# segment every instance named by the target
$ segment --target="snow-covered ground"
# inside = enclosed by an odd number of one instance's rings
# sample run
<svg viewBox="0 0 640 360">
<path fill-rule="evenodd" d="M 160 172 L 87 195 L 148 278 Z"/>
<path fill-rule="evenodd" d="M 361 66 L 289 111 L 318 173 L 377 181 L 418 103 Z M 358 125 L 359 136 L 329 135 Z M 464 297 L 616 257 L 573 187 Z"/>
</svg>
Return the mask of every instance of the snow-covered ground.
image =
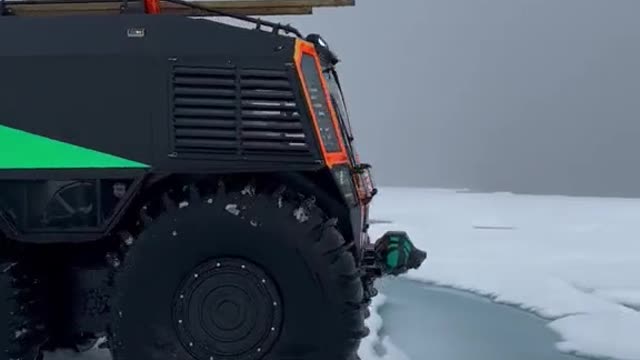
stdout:
<svg viewBox="0 0 640 360">
<path fill-rule="evenodd" d="M 405 276 L 409 279 L 466 290 L 488 297 L 497 302 L 511 304 L 550 320 L 547 325 L 564 339 L 555 346 L 563 352 L 624 360 L 640 360 L 640 341 L 636 340 L 640 329 L 640 200 L 620 199 L 576 198 L 556 196 L 527 196 L 507 194 L 474 194 L 445 190 L 383 188 L 375 200 L 372 209 L 372 219 L 384 221 L 374 224 L 370 232 L 374 240 L 388 230 L 406 230 L 419 247 L 427 251 L 429 256 L 422 268 Z M 375 299 L 368 324 L 373 333 L 361 343 L 360 354 L 363 360 L 410 360 L 393 343 L 393 333 L 381 338 L 383 320 L 376 311 L 388 298 L 383 294 Z M 46 359 L 108 360 L 108 354 L 104 351 L 77 357 L 67 353 L 59 353 Z M 420 331 L 420 323 L 406 325 Z"/>
<path fill-rule="evenodd" d="M 578 198 L 555 196 L 529 196 L 506 194 L 475 194 L 444 190 L 383 188 L 375 200 L 372 209 L 372 219 L 392 222 L 374 224 L 370 233 L 374 239 L 388 230 L 406 230 L 419 247 L 427 251 L 429 256 L 422 268 L 407 274 L 408 278 L 470 291 L 489 297 L 497 302 L 511 304 L 549 319 L 549 327 L 560 334 L 564 341 L 555 344 L 560 351 L 593 356 L 629 360 L 640 360 L 640 343 L 637 339 L 640 332 L 640 211 L 640 200 L 624 199 Z M 375 330 L 381 326 L 379 317 L 375 316 L 368 321 L 374 333 L 362 344 L 361 356 L 368 360 L 377 358 L 372 346 L 380 341 Z M 387 348 L 393 349 L 386 358 L 396 360 L 392 344 L 385 340 Z M 385 299 L 381 296 L 375 306 Z"/>
</svg>

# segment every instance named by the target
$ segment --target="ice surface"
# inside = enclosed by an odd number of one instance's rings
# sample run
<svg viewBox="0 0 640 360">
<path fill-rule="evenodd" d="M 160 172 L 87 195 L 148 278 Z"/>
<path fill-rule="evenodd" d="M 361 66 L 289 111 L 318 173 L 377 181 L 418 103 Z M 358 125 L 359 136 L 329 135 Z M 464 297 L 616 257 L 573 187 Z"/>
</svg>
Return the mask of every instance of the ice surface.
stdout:
<svg viewBox="0 0 640 360">
<path fill-rule="evenodd" d="M 496 302 L 512 304 L 550 319 L 549 327 L 559 333 L 564 340 L 556 345 L 562 351 L 627 360 L 640 359 L 640 343 L 636 340 L 640 327 L 640 313 L 636 310 L 640 300 L 640 200 L 629 199 L 579 198 L 556 196 L 527 196 L 504 193 L 478 194 L 439 190 L 395 188 L 383 188 L 373 203 L 371 218 L 382 221 L 373 225 L 370 234 L 375 239 L 388 230 L 406 230 L 419 247 L 428 252 L 429 257 L 421 269 L 408 273 L 408 278 L 467 290 L 490 297 Z"/>
<path fill-rule="evenodd" d="M 611 300 L 628 306 L 637 310 L 640 310 L 640 290 L 622 289 L 603 289 L 595 292 L 600 296 Z"/>
<path fill-rule="evenodd" d="M 586 360 L 573 355 L 559 352 L 553 345 L 560 340 L 557 333 L 547 326 L 547 321 L 515 307 L 495 303 L 471 293 L 449 288 L 429 285 L 422 285 L 414 281 L 391 277 L 378 282 L 379 289 L 386 295 L 386 301 L 379 311 L 384 321 L 384 327 L 381 334 L 388 334 L 395 345 L 412 360 Z"/>
<path fill-rule="evenodd" d="M 550 320 L 548 326 L 564 339 L 556 345 L 560 351 L 627 360 L 640 360 L 640 341 L 636 340 L 640 327 L 640 258 L 640 200 L 617 199 L 577 198 L 553 196 L 524 196 L 508 194 L 476 194 L 459 191 L 391 188 L 382 188 L 372 207 L 372 219 L 377 220 L 371 229 L 372 238 L 376 238 L 388 230 L 406 230 L 420 248 L 428 251 L 429 257 L 420 270 L 409 272 L 407 278 L 471 291 L 488 297 L 497 302 L 511 304 L 530 311 Z M 385 336 L 380 335 L 383 324 L 377 310 L 387 300 L 383 294 L 374 299 L 371 317 L 366 321 L 372 332 L 362 343 L 359 353 L 363 360 L 407 360 L 406 356 Z M 67 353 L 49 354 L 45 360 L 75 359 Z M 103 351 L 81 359 L 108 360 L 108 354 Z"/>
</svg>

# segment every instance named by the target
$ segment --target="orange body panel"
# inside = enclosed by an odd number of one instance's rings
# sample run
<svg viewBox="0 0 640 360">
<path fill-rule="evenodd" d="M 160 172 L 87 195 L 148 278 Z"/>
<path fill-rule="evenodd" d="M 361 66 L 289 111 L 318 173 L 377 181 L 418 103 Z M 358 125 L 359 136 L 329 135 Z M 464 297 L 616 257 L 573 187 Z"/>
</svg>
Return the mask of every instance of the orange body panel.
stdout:
<svg viewBox="0 0 640 360">
<path fill-rule="evenodd" d="M 322 75 L 322 69 L 320 60 L 313 44 L 297 38 L 295 53 L 295 63 L 298 75 L 303 85 L 303 89 L 309 110 L 314 108 L 304 79 L 304 75 L 302 71 L 301 62 L 303 54 L 305 54 L 313 57 L 315 61 L 317 70 L 320 75 L 320 79 L 327 105 L 329 109 L 333 125 L 336 131 L 340 150 L 336 152 L 328 152 L 322 141 L 321 134 L 314 111 L 310 111 L 316 133 L 321 144 L 322 155 L 328 167 L 332 167 L 341 164 L 349 164 L 349 158 L 347 154 L 338 119 L 329 94 L 325 79 Z"/>
<path fill-rule="evenodd" d="M 306 101 L 312 117 L 314 127 L 321 146 L 322 154 L 325 162 L 329 168 L 339 165 L 347 165 L 351 168 L 358 164 L 351 164 L 345 145 L 337 115 L 336 110 L 333 106 L 325 79 L 322 75 L 322 69 L 319 57 L 313 44 L 299 39 L 296 40 L 295 59 L 295 64 L 298 75 L 303 85 L 303 89 Z M 336 130 L 340 150 L 335 152 L 328 152 L 322 141 L 320 130 L 315 114 L 312 110 L 313 106 L 309 92 L 307 88 L 302 70 L 301 61 L 304 54 L 310 55 L 314 58 L 317 70 L 320 75 L 320 79 L 327 105 L 329 109 L 333 125 Z M 359 202 L 358 206 L 362 209 L 367 208 L 366 200 L 370 194 L 363 178 L 357 174 L 353 174 L 352 179 L 354 183 Z M 365 212 L 361 211 L 362 223 L 365 221 Z M 360 162 L 358 154 L 354 154 L 358 163 Z"/>
</svg>

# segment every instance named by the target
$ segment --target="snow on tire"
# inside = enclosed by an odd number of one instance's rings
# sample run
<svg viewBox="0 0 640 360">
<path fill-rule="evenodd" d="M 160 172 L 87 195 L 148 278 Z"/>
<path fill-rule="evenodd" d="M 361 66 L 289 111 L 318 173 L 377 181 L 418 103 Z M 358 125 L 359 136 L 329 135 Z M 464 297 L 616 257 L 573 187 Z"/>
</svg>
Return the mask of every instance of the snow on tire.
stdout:
<svg viewBox="0 0 640 360">
<path fill-rule="evenodd" d="M 45 337 L 41 325 L 36 319 L 36 312 L 39 300 L 34 293 L 35 280 L 29 274 L 20 264 L 0 261 L 0 360 L 33 360 L 40 359 L 39 347 L 44 343 Z"/>
</svg>

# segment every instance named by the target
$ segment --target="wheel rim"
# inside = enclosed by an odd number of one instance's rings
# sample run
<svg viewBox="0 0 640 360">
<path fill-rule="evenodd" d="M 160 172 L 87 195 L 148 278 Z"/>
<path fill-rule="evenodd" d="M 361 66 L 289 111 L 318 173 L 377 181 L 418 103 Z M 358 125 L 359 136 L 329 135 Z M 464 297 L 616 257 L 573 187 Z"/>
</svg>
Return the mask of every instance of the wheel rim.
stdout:
<svg viewBox="0 0 640 360">
<path fill-rule="evenodd" d="M 261 358 L 277 340 L 282 320 L 282 302 L 275 283 L 259 266 L 240 259 L 224 258 L 208 261 L 192 271 L 184 280 L 175 297 L 174 304 L 173 318 L 180 341 L 187 351 L 198 360 L 208 360 L 212 358 L 218 360 L 256 360 Z"/>
</svg>

